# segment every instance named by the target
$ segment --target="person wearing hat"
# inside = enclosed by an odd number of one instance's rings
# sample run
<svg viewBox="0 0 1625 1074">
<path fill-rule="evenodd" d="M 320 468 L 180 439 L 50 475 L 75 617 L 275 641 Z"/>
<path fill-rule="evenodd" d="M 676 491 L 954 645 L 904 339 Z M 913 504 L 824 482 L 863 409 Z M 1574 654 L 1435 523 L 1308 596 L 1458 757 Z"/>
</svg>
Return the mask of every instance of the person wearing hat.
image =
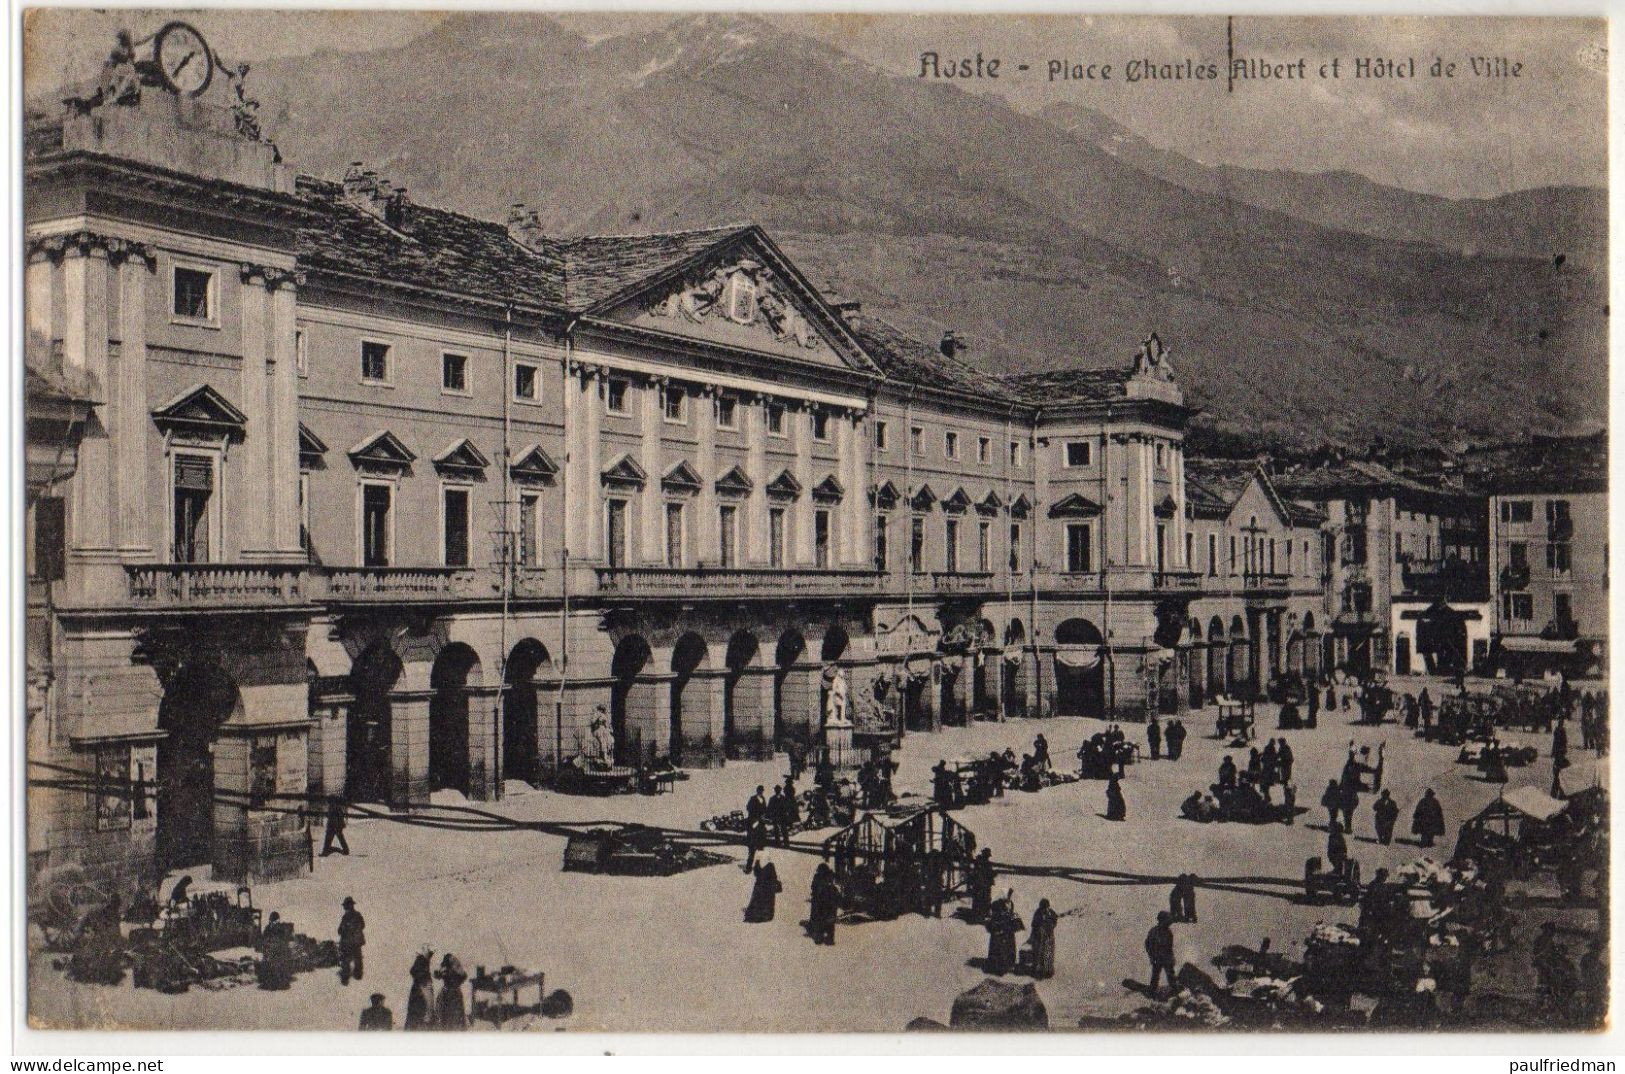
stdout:
<svg viewBox="0 0 1625 1074">
<path fill-rule="evenodd" d="M 365 942 L 365 919 L 356 908 L 355 899 L 347 896 L 343 901 L 344 912 L 338 927 L 339 969 L 341 984 L 347 985 L 352 977 L 359 981 L 363 976 L 363 949 Z"/>
<path fill-rule="evenodd" d="M 360 1014 L 359 1031 L 389 1031 L 393 1029 L 393 1015 L 391 1010 L 384 1005 L 385 996 L 381 993 L 373 993 L 370 998 L 370 1006 Z"/>
<path fill-rule="evenodd" d="M 416 957 L 409 971 L 412 983 L 403 1028 L 407 1030 L 425 1030 L 434 1027 L 434 1012 L 432 978 L 432 952 L 426 946 Z"/>
<path fill-rule="evenodd" d="M 468 976 L 455 955 L 448 953 L 443 956 L 440 968 L 435 975 L 440 978 L 442 984 L 436 1012 L 436 1028 L 443 1030 L 467 1030 L 467 1020 L 462 987 Z"/>
<path fill-rule="evenodd" d="M 1148 993 L 1155 995 L 1162 975 L 1166 974 L 1170 988 L 1174 988 L 1174 940 L 1171 925 L 1173 916 L 1167 911 L 1159 911 L 1156 923 L 1147 933 L 1144 945 L 1151 967 Z"/>
</svg>

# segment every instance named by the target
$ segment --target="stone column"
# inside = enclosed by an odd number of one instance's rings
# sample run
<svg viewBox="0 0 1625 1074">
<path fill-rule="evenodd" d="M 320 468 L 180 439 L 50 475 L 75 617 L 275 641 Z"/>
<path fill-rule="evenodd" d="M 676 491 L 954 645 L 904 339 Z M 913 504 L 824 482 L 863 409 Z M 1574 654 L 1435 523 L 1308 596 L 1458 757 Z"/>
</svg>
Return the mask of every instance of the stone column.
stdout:
<svg viewBox="0 0 1625 1074">
<path fill-rule="evenodd" d="M 237 550 L 243 559 L 265 559 L 272 553 L 271 520 L 273 505 L 270 494 L 274 442 L 271 434 L 268 397 L 269 373 L 267 358 L 269 297 L 260 267 L 245 265 L 241 271 L 241 312 L 242 358 L 238 404 L 245 417 L 245 441 L 236 457 L 241 459 L 241 481 L 231 484 L 233 495 L 223 507 L 234 523 L 222 528 L 234 534 Z"/>
<path fill-rule="evenodd" d="M 147 340 L 146 311 L 147 287 L 157 261 L 149 248 L 128 244 L 114 252 L 119 292 L 119 349 L 113 383 L 106 388 L 115 413 L 106 416 L 114 452 L 113 465 L 118 476 L 116 542 L 122 554 L 150 557 L 154 544 L 149 504 L 150 466 L 147 449 L 151 418 L 147 386 Z"/>
<path fill-rule="evenodd" d="M 662 394 L 667 382 L 663 376 L 651 379 L 650 389 L 643 393 L 644 403 L 641 415 L 640 463 L 647 474 L 647 480 L 640 496 L 641 540 L 637 558 L 645 563 L 656 564 L 664 562 L 664 542 L 662 528 L 664 524 L 661 479 L 663 475 L 662 462 Z"/>
<path fill-rule="evenodd" d="M 430 708 L 433 692 L 428 687 L 429 666 L 407 663 L 395 688 L 389 693 L 391 741 L 390 805 L 397 809 L 426 804 L 429 798 L 429 752 Z"/>
<path fill-rule="evenodd" d="M 792 546 L 787 550 L 786 565 L 790 567 L 807 567 L 813 562 L 813 505 L 810 494 L 813 484 L 813 475 L 811 461 L 811 433 L 812 415 L 809 407 L 803 402 L 786 413 L 786 419 L 791 422 L 795 454 L 794 477 L 801 485 L 804 493 L 796 500 L 791 513 L 791 533 L 787 536 Z"/>
<path fill-rule="evenodd" d="M 774 754 L 773 730 L 774 670 L 769 667 L 752 666 L 740 672 L 732 688 L 732 736 L 726 744 L 729 759 L 752 760 L 769 760 Z"/>
<path fill-rule="evenodd" d="M 266 281 L 270 289 L 268 327 L 271 334 L 268 353 L 270 379 L 268 424 L 271 455 L 270 467 L 272 500 L 271 548 L 279 560 L 296 559 L 302 556 L 299 534 L 300 516 L 299 508 L 297 322 L 297 275 L 273 272 Z"/>
<path fill-rule="evenodd" d="M 682 736 L 681 755 L 684 768 L 708 768 L 721 766 L 724 760 L 724 709 L 725 669 L 701 668 L 692 673 L 684 690 L 680 732 Z"/>
<path fill-rule="evenodd" d="M 692 419 L 695 425 L 696 441 L 696 468 L 701 486 L 693 502 L 697 517 L 690 520 L 690 529 L 698 562 L 719 564 L 721 553 L 717 502 L 715 490 L 716 468 L 716 388 L 707 385 L 693 399 Z"/>
<path fill-rule="evenodd" d="M 1176 506 L 1172 528 L 1175 548 L 1172 561 L 1179 570 L 1192 570 L 1186 550 L 1186 535 L 1188 524 L 1185 509 L 1185 482 L 1183 444 L 1170 444 L 1170 466 L 1171 490 Z"/>
<path fill-rule="evenodd" d="M 56 337 L 54 316 L 56 311 L 55 295 L 58 259 L 50 248 L 41 240 L 31 244 L 28 256 L 25 280 L 25 296 L 26 330 L 29 335 L 38 337 L 38 342 L 47 348 L 51 347 Z"/>
<path fill-rule="evenodd" d="M 108 384 L 108 267 L 106 247 L 96 236 L 78 235 L 65 247 L 63 267 L 63 320 L 62 353 L 64 366 L 70 371 L 88 373 L 99 386 Z M 77 478 L 72 482 L 73 511 L 72 546 L 80 552 L 105 552 L 111 549 L 113 534 L 112 507 L 121 476 L 115 469 L 108 431 L 92 421 L 79 446 Z"/>
<path fill-rule="evenodd" d="M 753 485 L 745 505 L 743 533 L 744 563 L 764 567 L 768 560 L 767 536 L 768 522 L 768 508 L 765 489 L 767 483 L 773 475 L 768 472 L 766 449 L 765 397 L 757 396 L 741 402 L 744 408 L 747 455 L 746 469 Z"/>
<path fill-rule="evenodd" d="M 579 386 L 579 431 L 582 438 L 575 446 L 582 457 L 579 484 L 573 485 L 571 491 L 573 503 L 566 505 L 566 512 L 580 514 L 579 534 L 581 542 L 572 547 L 572 554 L 594 560 L 608 557 L 603 532 L 605 521 L 600 477 L 605 463 L 601 430 L 605 402 L 601 396 L 606 389 L 604 370 L 600 367 L 583 368 Z"/>
<path fill-rule="evenodd" d="M 307 758 L 307 788 L 313 796 L 342 795 L 346 790 L 348 731 L 348 713 L 355 700 L 354 696 L 347 693 L 322 693 L 310 703 L 311 726 Z"/>
<path fill-rule="evenodd" d="M 583 421 L 583 400 L 579 365 L 572 360 L 566 362 L 562 385 L 563 457 L 561 464 L 564 486 L 568 491 L 572 502 L 566 504 L 563 518 L 564 544 L 571 558 L 587 558 L 586 519 L 589 507 L 594 501 L 595 483 L 588 484 L 586 472 L 587 459 Z"/>
</svg>

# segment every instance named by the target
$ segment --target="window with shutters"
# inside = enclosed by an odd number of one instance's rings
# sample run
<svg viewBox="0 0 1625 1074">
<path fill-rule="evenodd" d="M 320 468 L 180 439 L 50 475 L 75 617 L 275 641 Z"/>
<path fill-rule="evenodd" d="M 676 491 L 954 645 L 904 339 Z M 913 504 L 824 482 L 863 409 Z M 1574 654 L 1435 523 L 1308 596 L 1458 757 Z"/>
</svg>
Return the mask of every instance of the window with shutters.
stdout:
<svg viewBox="0 0 1625 1074">
<path fill-rule="evenodd" d="M 910 570 L 914 573 L 921 573 L 923 569 L 924 537 L 924 521 L 922 517 L 915 516 L 911 520 L 910 547 Z"/>
<path fill-rule="evenodd" d="M 464 567 L 469 565 L 470 503 L 470 493 L 466 487 L 445 487 L 442 491 L 442 541 L 443 563 L 450 567 Z"/>
<path fill-rule="evenodd" d="M 215 458 L 207 455 L 178 453 L 173 457 L 172 526 L 172 563 L 202 563 L 211 561 L 213 548 L 213 506 L 215 487 Z"/>
<path fill-rule="evenodd" d="M 944 539 L 945 543 L 945 570 L 949 573 L 957 573 L 959 569 L 959 520 L 952 517 L 945 519 Z"/>
<path fill-rule="evenodd" d="M 874 524 L 874 554 L 875 570 L 883 572 L 889 570 L 888 526 L 889 518 L 883 514 L 875 515 Z"/>
<path fill-rule="evenodd" d="M 622 499 L 609 499 L 606 505 L 606 555 L 608 566 L 615 568 L 628 566 L 630 559 L 628 516 L 629 510 L 629 501 Z"/>
<path fill-rule="evenodd" d="M 366 567 L 387 567 L 391 564 L 393 540 L 392 529 L 392 509 L 393 487 L 387 484 L 370 482 L 361 486 L 362 505 L 361 510 L 362 565 Z"/>
<path fill-rule="evenodd" d="M 1067 526 L 1066 537 L 1067 570 L 1072 573 L 1088 573 L 1092 571 L 1092 535 L 1091 526 L 1086 523 L 1075 523 Z"/>
<path fill-rule="evenodd" d="M 684 505 L 680 503 L 666 503 L 665 508 L 665 539 L 666 567 L 682 567 L 685 563 L 684 538 L 685 534 Z"/>
<path fill-rule="evenodd" d="M 719 565 L 728 569 L 737 565 L 737 547 L 738 527 L 737 522 L 738 508 L 731 504 L 719 505 Z"/>
<path fill-rule="evenodd" d="M 820 569 L 829 569 L 832 564 L 832 521 L 831 512 L 827 509 L 819 509 L 814 512 L 814 538 L 815 566 Z"/>
<path fill-rule="evenodd" d="M 978 571 L 985 572 L 991 571 L 992 550 L 991 541 L 991 522 L 981 521 L 978 527 L 978 546 L 977 567 Z"/>
<path fill-rule="evenodd" d="M 1009 527 L 1009 566 L 1012 573 L 1019 573 L 1022 569 L 1021 545 L 1022 539 L 1022 528 L 1020 523 L 1012 522 Z"/>
<path fill-rule="evenodd" d="M 784 568 L 786 559 L 785 551 L 786 543 L 786 510 L 781 507 L 769 508 L 769 566 L 776 568 Z"/>
<path fill-rule="evenodd" d="M 521 493 L 519 500 L 518 541 L 517 553 L 518 565 L 522 567 L 540 567 L 538 540 L 538 518 L 540 495 L 533 493 Z"/>
</svg>

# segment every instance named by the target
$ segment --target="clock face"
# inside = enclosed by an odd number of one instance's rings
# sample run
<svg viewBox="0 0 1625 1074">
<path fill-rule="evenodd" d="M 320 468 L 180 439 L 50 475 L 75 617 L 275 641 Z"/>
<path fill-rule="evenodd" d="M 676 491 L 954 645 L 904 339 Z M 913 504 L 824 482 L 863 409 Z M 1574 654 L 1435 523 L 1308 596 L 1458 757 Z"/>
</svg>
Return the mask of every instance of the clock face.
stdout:
<svg viewBox="0 0 1625 1074">
<path fill-rule="evenodd" d="M 212 54 L 201 34 L 190 25 L 182 22 L 171 22 L 159 31 L 155 38 L 154 59 L 165 80 L 176 92 L 193 96 L 201 94 L 211 82 L 214 67 Z"/>
</svg>

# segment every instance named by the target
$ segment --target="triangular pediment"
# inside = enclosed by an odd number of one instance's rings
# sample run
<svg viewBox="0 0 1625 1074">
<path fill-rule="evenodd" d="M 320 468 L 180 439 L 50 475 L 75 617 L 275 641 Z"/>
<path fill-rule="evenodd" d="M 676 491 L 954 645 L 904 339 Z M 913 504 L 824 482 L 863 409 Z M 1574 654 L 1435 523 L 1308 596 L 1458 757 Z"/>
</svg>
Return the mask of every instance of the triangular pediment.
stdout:
<svg viewBox="0 0 1625 1074">
<path fill-rule="evenodd" d="M 471 474 L 483 472 L 489 464 L 489 460 L 467 437 L 452 443 L 432 460 L 437 469 L 444 471 Z"/>
<path fill-rule="evenodd" d="M 1178 512 L 1178 504 L 1172 495 L 1165 495 L 1161 501 L 1154 507 L 1154 516 L 1160 519 L 1172 519 Z"/>
<path fill-rule="evenodd" d="M 717 478 L 714 487 L 715 491 L 721 495 L 737 497 L 748 495 L 754 487 L 754 483 L 737 464 Z"/>
<path fill-rule="evenodd" d="M 209 384 L 200 384 L 188 389 L 152 411 L 153 420 L 162 430 L 174 430 L 196 435 L 242 437 L 247 421 L 246 416 Z"/>
<path fill-rule="evenodd" d="M 1009 514 L 1015 518 L 1026 518 L 1032 510 L 1032 503 L 1024 493 L 1019 495 L 1011 503 L 1009 507 Z"/>
<path fill-rule="evenodd" d="M 995 490 L 990 490 L 986 496 L 976 504 L 977 512 L 986 515 L 994 515 L 1005 506 Z"/>
<path fill-rule="evenodd" d="M 702 482 L 697 472 L 687 461 L 680 461 L 670 468 L 662 478 L 662 487 L 668 491 L 689 492 L 698 492 L 702 486 Z"/>
<path fill-rule="evenodd" d="M 799 481 L 787 470 L 783 470 L 767 484 L 765 491 L 770 497 L 779 498 L 797 498 L 804 489 Z"/>
<path fill-rule="evenodd" d="M 717 246 L 629 285 L 589 311 L 593 318 L 682 337 L 706 344 L 791 357 L 798 360 L 869 372 L 878 371 L 834 309 L 757 227 L 720 239 Z"/>
<path fill-rule="evenodd" d="M 872 499 L 876 506 L 887 509 L 894 507 L 901 498 L 901 492 L 892 481 L 887 480 L 874 489 L 872 493 Z"/>
<path fill-rule="evenodd" d="M 1073 493 L 1056 502 L 1050 509 L 1049 513 L 1051 517 L 1093 517 L 1100 515 L 1101 509 L 1098 504 L 1078 493 Z"/>
<path fill-rule="evenodd" d="M 934 492 L 928 484 L 924 484 L 916 491 L 911 499 L 911 505 L 916 510 L 927 510 L 937 502 L 937 498 Z"/>
<path fill-rule="evenodd" d="M 942 500 L 942 506 L 945 511 L 960 513 L 966 510 L 970 505 L 972 501 L 963 488 L 956 488 L 951 494 Z"/>
<path fill-rule="evenodd" d="M 832 475 L 828 475 L 813 488 L 812 495 L 815 500 L 828 503 L 840 502 L 844 498 L 845 490 L 839 481 Z"/>
<path fill-rule="evenodd" d="M 298 450 L 302 462 L 313 462 L 321 458 L 328 450 L 328 445 L 318 436 L 304 424 L 300 423 L 298 427 Z"/>
<path fill-rule="evenodd" d="M 378 431 L 351 448 L 347 453 L 354 465 L 394 469 L 406 469 L 416 458 L 415 454 L 393 433 L 386 429 Z"/>
<path fill-rule="evenodd" d="M 534 444 L 520 451 L 510 467 L 510 474 L 516 480 L 523 482 L 534 482 L 551 483 L 559 471 L 558 465 L 539 444 Z"/>
<path fill-rule="evenodd" d="M 621 454 L 601 471 L 601 477 L 604 483 L 613 485 L 642 487 L 647 480 L 647 474 L 629 455 Z"/>
</svg>

